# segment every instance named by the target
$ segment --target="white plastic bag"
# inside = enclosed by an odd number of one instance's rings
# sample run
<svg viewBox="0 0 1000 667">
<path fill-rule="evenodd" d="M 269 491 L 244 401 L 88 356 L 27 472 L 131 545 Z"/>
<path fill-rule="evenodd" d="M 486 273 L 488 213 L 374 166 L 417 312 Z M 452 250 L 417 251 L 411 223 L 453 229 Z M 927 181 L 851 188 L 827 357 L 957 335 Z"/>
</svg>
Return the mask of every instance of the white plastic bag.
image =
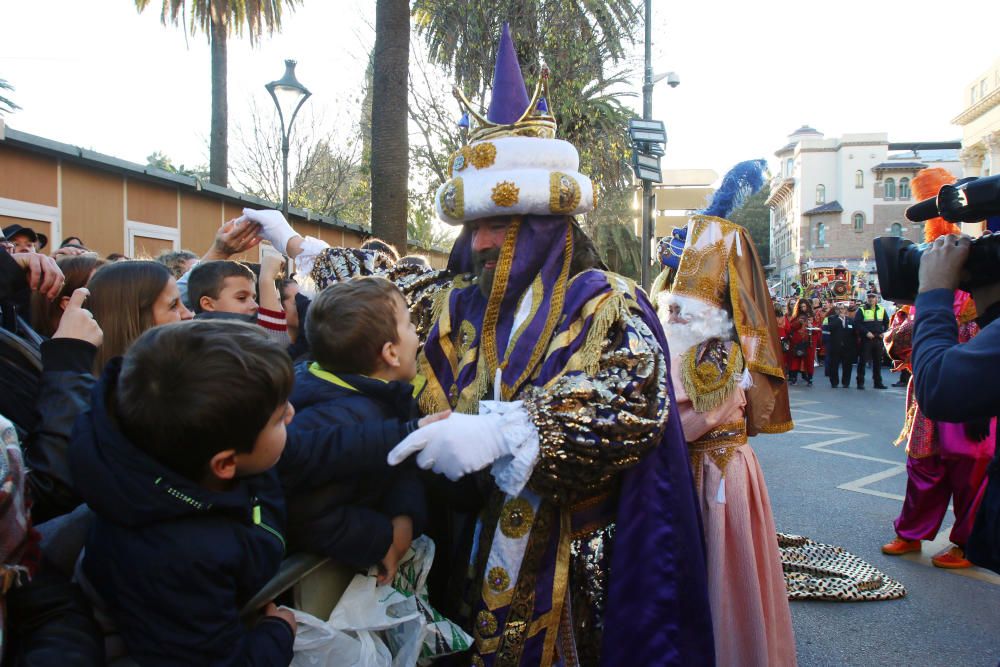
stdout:
<svg viewBox="0 0 1000 667">
<path fill-rule="evenodd" d="M 421 660 L 465 649 L 470 645 L 472 639 L 453 623 L 436 612 L 427 601 L 426 580 L 434 557 L 434 544 L 428 537 L 421 537 L 413 542 L 411 549 L 404 558 L 392 586 L 377 586 L 374 575 L 356 575 L 326 622 L 303 612 L 294 610 L 298 627 L 294 648 L 293 667 L 411 667 Z"/>
</svg>

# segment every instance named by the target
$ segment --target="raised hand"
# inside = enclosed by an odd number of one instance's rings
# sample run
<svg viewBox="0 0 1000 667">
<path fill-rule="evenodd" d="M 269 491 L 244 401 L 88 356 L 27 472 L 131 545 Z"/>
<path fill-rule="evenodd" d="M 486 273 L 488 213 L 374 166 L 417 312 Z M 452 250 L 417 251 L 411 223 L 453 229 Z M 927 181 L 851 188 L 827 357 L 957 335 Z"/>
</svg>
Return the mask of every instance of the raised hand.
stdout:
<svg viewBox="0 0 1000 667">
<path fill-rule="evenodd" d="M 90 294 L 88 288 L 78 288 L 72 294 L 60 320 L 59 326 L 53 335 L 53 339 L 65 338 L 81 340 L 98 347 L 103 343 L 103 332 L 92 313 L 82 306 Z"/>
</svg>

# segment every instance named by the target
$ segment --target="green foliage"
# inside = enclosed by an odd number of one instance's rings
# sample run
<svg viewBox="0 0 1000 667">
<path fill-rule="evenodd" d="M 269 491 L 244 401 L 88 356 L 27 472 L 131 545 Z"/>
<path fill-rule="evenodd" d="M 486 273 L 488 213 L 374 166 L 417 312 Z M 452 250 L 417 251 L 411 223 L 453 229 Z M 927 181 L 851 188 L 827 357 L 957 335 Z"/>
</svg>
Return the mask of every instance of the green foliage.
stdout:
<svg viewBox="0 0 1000 667">
<path fill-rule="evenodd" d="M 147 167 L 153 167 L 171 173 L 198 178 L 203 180 L 208 178 L 208 169 L 207 165 L 201 165 L 189 169 L 184 165 L 174 166 L 170 157 L 159 151 L 155 151 L 147 156 Z"/>
<path fill-rule="evenodd" d="M 590 175 L 603 194 L 626 187 L 629 180 L 627 122 L 634 114 L 620 101 L 627 93 L 626 69 L 618 70 L 635 40 L 640 14 L 636 0 L 415 0 L 413 7 L 413 23 L 426 44 L 431 62 L 442 65 L 457 85 L 471 93 L 470 100 L 482 100 L 490 83 L 502 24 L 509 21 L 523 73 L 530 88 L 538 78 L 543 60 L 551 68 L 548 105 L 557 120 L 560 137 L 574 144 L 581 153 L 581 171 Z"/>
<path fill-rule="evenodd" d="M 302 0 L 190 0 L 162 0 L 160 20 L 163 25 L 179 25 L 190 9 L 190 17 L 186 19 L 188 32 L 193 35 L 200 30 L 210 37 L 212 20 L 221 19 L 230 34 L 242 35 L 245 28 L 252 44 L 265 32 L 271 34 L 280 29 L 283 6 L 292 9 Z M 145 11 L 151 0 L 135 0 L 135 4 L 139 12 Z"/>
<path fill-rule="evenodd" d="M 6 96 L 0 95 L 0 113 L 10 113 L 22 108 Z M 0 91 L 6 90 L 9 91 L 13 91 L 14 87 L 6 79 L 0 79 Z"/>
<path fill-rule="evenodd" d="M 600 202 L 600 207 L 587 216 L 587 231 L 597 247 L 602 258 L 610 270 L 636 280 L 640 278 L 641 260 L 641 240 L 634 234 L 632 220 L 634 213 L 631 208 L 633 197 L 632 190 L 623 189 L 614 191 Z"/>
<path fill-rule="evenodd" d="M 759 255 L 762 265 L 770 264 L 770 210 L 766 203 L 770 193 L 769 187 L 765 186 L 762 190 L 747 199 L 743 206 L 733 212 L 730 216 L 731 221 L 746 228 L 750 234 Z"/>
</svg>

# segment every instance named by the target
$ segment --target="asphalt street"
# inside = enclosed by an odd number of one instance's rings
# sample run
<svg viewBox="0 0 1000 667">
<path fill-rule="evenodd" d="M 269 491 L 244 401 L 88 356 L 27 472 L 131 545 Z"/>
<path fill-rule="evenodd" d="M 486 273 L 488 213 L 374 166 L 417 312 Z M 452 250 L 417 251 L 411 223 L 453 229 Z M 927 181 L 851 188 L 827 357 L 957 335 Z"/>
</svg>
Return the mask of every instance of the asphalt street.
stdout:
<svg viewBox="0 0 1000 667">
<path fill-rule="evenodd" d="M 900 600 L 880 602 L 790 602 L 800 666 L 833 665 L 995 666 L 1000 659 L 1000 576 L 983 569 L 948 571 L 931 566 L 930 557 L 950 544 L 946 538 L 955 517 L 949 510 L 937 540 L 924 543 L 922 553 L 893 557 L 881 554 L 880 547 L 894 536 L 892 524 L 899 511 L 906 486 L 905 451 L 892 445 L 902 426 L 905 396 L 902 389 L 874 390 L 869 377 L 867 390 L 832 388 L 819 371 L 811 388 L 801 384 L 789 388 L 796 428 L 788 434 L 756 436 L 751 443 L 761 462 L 770 496 L 777 529 L 846 548 L 905 585 L 908 594 Z M 887 383 L 893 383 L 897 377 L 882 371 Z"/>
</svg>

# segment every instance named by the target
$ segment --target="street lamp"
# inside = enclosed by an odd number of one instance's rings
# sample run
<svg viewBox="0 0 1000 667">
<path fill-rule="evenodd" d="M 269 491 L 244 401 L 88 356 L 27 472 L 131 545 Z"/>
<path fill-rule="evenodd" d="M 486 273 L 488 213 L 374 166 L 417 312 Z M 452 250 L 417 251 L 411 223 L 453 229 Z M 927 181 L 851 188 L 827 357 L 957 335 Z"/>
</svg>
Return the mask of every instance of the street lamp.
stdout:
<svg viewBox="0 0 1000 667">
<path fill-rule="evenodd" d="M 282 78 L 265 85 L 278 111 L 282 134 L 283 178 L 282 205 L 282 212 L 287 220 L 288 214 L 288 169 L 289 137 L 292 125 L 300 108 L 311 95 L 310 91 L 298 81 L 295 75 L 296 60 L 286 59 L 285 64 L 286 69 Z M 286 124 L 286 111 L 288 120 Z"/>
<path fill-rule="evenodd" d="M 644 72 L 642 92 L 643 96 L 643 121 L 652 121 L 652 96 L 654 84 L 665 79 L 670 87 L 675 88 L 680 84 L 679 76 L 674 72 L 670 72 L 654 75 L 652 64 L 651 31 L 652 9 L 652 0 L 645 0 Z M 640 281 L 643 288 L 649 291 L 651 280 L 650 269 L 652 249 L 653 225 L 653 211 L 655 200 L 652 189 L 652 181 L 640 174 L 637 167 L 637 177 L 642 179 L 642 215 L 641 236 L 642 240 Z M 659 154 L 645 155 L 651 166 L 654 162 L 659 172 L 659 158 L 662 154 L 662 147 Z M 662 143 L 666 143 L 665 134 Z"/>
</svg>

